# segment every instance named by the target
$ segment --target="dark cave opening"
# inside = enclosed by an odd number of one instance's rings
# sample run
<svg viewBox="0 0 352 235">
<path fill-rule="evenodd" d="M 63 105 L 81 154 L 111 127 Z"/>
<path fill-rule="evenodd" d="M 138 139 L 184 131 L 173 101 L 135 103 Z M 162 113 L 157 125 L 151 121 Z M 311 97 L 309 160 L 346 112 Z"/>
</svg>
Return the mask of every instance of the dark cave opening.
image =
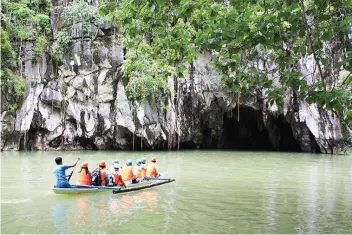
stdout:
<svg viewBox="0 0 352 235">
<path fill-rule="evenodd" d="M 83 147 L 84 149 L 89 150 L 98 150 L 98 149 L 93 140 L 93 139 L 81 137 L 75 137 L 74 140 L 74 142 L 79 143 L 79 145 Z"/>
<path fill-rule="evenodd" d="M 300 143 L 296 141 L 293 135 L 291 126 L 282 115 L 276 117 L 270 116 L 270 126 L 265 127 L 263 121 L 263 115 L 261 110 L 256 110 L 252 108 L 244 106 L 240 106 L 239 111 L 239 119 L 238 116 L 238 111 L 237 107 L 231 111 L 224 114 L 223 121 L 222 149 L 243 150 L 268 151 L 278 151 L 301 152 Z"/>
<path fill-rule="evenodd" d="M 219 137 L 213 133 L 212 129 L 208 127 L 204 127 L 203 132 L 203 138 L 202 142 L 201 149 L 214 149 L 221 148 L 219 145 Z"/>
<path fill-rule="evenodd" d="M 223 149 L 244 150 L 267 150 L 269 151 L 274 149 L 269 139 L 269 135 L 262 122 L 263 119 L 261 111 L 256 110 L 252 108 L 244 106 L 240 106 L 238 119 L 238 112 L 237 108 L 232 110 L 229 112 L 224 114 L 223 121 Z"/>
<path fill-rule="evenodd" d="M 278 150 L 281 151 L 297 152 L 301 152 L 301 148 L 299 142 L 295 140 L 295 139 L 293 135 L 291 125 L 285 120 L 284 116 L 280 115 L 277 119 L 276 117 L 276 124 L 280 132 L 280 141 L 278 147 L 279 147 Z"/>
<path fill-rule="evenodd" d="M 313 146 L 310 147 L 312 147 L 312 151 L 310 152 L 314 153 L 318 153 L 318 154 L 322 153 L 322 152 L 316 140 L 315 139 L 313 134 L 311 134 L 313 133 L 309 131 L 310 139 L 312 142 L 313 140 Z"/>
</svg>

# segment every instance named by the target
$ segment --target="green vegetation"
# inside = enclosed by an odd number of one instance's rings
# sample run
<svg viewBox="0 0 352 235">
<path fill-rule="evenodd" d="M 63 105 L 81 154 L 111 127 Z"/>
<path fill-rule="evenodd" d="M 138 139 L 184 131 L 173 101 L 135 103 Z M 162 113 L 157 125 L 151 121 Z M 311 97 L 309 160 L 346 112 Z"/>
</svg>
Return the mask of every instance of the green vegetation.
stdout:
<svg viewBox="0 0 352 235">
<path fill-rule="evenodd" d="M 338 114 L 343 114 L 343 119 L 351 128 L 352 112 L 352 59 L 352 44 L 348 34 L 352 35 L 352 2 L 348 0 L 258 0 L 243 1 L 235 0 L 224 1 L 210 0 L 132 0 L 114 1 L 106 0 L 102 2 L 99 11 L 87 1 L 77 0 L 55 3 L 55 10 L 50 0 L 6 0 L 2 2 L 1 21 L 1 89 L 11 96 L 13 110 L 19 106 L 25 89 L 25 78 L 22 72 L 23 68 L 24 42 L 34 42 L 33 61 L 50 52 L 55 61 L 62 61 L 73 39 L 82 38 L 97 38 L 98 28 L 102 26 L 106 17 L 118 28 L 123 36 L 123 43 L 127 50 L 124 72 L 129 81 L 126 89 L 129 99 L 157 101 L 162 107 L 164 95 L 177 88 L 167 85 L 167 78 L 173 78 L 177 84 L 177 78 L 189 77 L 188 68 L 200 53 L 208 52 L 211 56 L 213 65 L 221 72 L 223 81 L 231 92 L 246 96 L 261 94 L 263 86 L 270 105 L 283 103 L 284 92 L 289 88 L 294 92 L 293 99 L 301 99 L 332 110 Z M 61 13 L 59 26 L 54 36 L 54 41 L 50 36 L 50 15 L 53 10 Z M 306 65 L 307 56 L 315 61 L 313 70 L 304 74 L 300 73 Z M 78 27 L 80 34 L 75 33 L 72 26 Z M 307 73 L 315 79 L 306 79 Z"/>
<path fill-rule="evenodd" d="M 62 25 L 57 33 L 56 38 L 52 46 L 52 54 L 57 61 L 62 60 L 64 55 L 67 51 L 72 39 L 77 37 L 72 30 L 72 26 L 74 25 L 80 29 L 81 38 L 85 38 L 88 37 L 93 38 L 97 35 L 98 29 L 104 22 L 104 17 L 99 15 L 97 7 L 90 5 L 86 1 L 82 0 L 72 0 L 68 6 L 62 9 L 61 20 Z"/>
<path fill-rule="evenodd" d="M 74 0 L 66 7 L 58 6 L 62 21 L 59 30 L 54 36 L 55 40 L 51 47 L 48 47 L 52 39 L 50 33 L 50 15 L 53 9 L 50 0 L 6 0 L 2 2 L 1 19 L 1 68 L 0 72 L 1 78 L 1 89 L 8 97 L 9 105 L 10 109 L 15 110 L 20 107 L 26 87 L 25 77 L 23 73 L 24 55 L 24 48 L 27 42 L 33 42 L 33 47 L 32 60 L 35 61 L 46 53 L 50 53 L 56 63 L 61 62 L 65 53 L 72 40 L 72 25 L 81 25 L 83 34 L 83 37 L 91 37 L 96 36 L 97 27 L 104 23 L 103 17 L 99 15 L 95 6 L 89 5 L 85 0 Z M 32 81 L 32 85 L 38 83 L 38 81 Z M 63 4 L 60 0 L 59 5 Z"/>
<path fill-rule="evenodd" d="M 47 37 L 50 30 L 50 19 L 49 15 L 50 11 L 50 1 L 46 0 L 36 0 L 6 1 L 6 0 L 2 2 L 1 18 L 1 68 L 0 72 L 1 76 L 1 90 L 8 96 L 9 106 L 10 110 L 15 110 L 20 107 L 25 89 L 25 77 L 22 73 L 24 60 L 23 59 L 25 42 L 33 42 L 34 46 L 33 60 L 41 56 L 45 53 L 48 42 Z"/>
<path fill-rule="evenodd" d="M 347 35 L 351 34 L 352 2 L 348 0 L 277 0 L 225 1 L 203 0 L 194 1 L 188 0 L 123 0 L 122 2 L 106 1 L 101 4 L 100 13 L 108 16 L 110 20 L 123 30 L 124 42 L 128 52 L 126 56 L 125 72 L 133 87 L 145 87 L 145 79 L 164 80 L 168 77 L 184 77 L 188 64 L 195 59 L 198 53 L 211 52 L 213 65 L 223 74 L 223 80 L 231 92 L 235 92 L 244 95 L 255 95 L 262 87 L 266 87 L 266 95 L 270 103 L 283 103 L 283 93 L 288 87 L 292 89 L 296 97 L 343 114 L 346 122 L 351 123 L 352 97 L 352 80 L 351 41 Z M 299 73 L 301 65 L 305 66 L 306 62 L 300 60 L 307 55 L 311 56 L 317 63 L 311 75 L 317 78 L 309 82 Z M 135 93 L 129 92 L 133 99 L 148 97 L 147 90 L 138 88 Z M 349 74 L 343 78 L 336 76 L 342 70 Z M 156 82 L 162 86 L 167 84 Z"/>
</svg>

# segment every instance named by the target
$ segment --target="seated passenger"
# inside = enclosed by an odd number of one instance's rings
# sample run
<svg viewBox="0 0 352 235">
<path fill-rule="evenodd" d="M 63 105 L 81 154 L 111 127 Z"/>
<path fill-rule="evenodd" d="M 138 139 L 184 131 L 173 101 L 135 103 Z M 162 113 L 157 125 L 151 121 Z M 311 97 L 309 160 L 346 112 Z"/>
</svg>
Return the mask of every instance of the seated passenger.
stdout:
<svg viewBox="0 0 352 235">
<path fill-rule="evenodd" d="M 128 187 L 126 185 L 122 178 L 122 176 L 120 172 L 120 165 L 118 163 L 114 163 L 113 167 L 114 171 L 112 173 L 111 171 L 110 177 L 109 186 L 118 186 L 116 185 L 122 186 L 126 188 Z"/>
<path fill-rule="evenodd" d="M 91 184 L 95 186 L 106 186 L 109 182 L 109 173 L 107 172 L 106 165 L 105 161 L 101 161 L 99 165 L 99 168 L 96 168 L 91 174 Z"/>
<path fill-rule="evenodd" d="M 79 172 L 79 180 L 78 184 L 81 185 L 90 185 L 91 183 L 91 174 L 88 169 L 88 163 L 86 162 L 84 162 L 81 167 L 81 170 Z"/>
<path fill-rule="evenodd" d="M 152 157 L 149 164 L 148 164 L 147 168 L 146 175 L 148 178 L 152 177 L 156 178 L 154 177 L 159 177 L 160 175 L 158 171 L 158 168 L 156 164 L 157 159 L 156 157 Z"/>
<path fill-rule="evenodd" d="M 141 165 L 142 162 L 139 158 L 137 161 L 137 166 L 135 166 L 133 170 L 134 170 L 134 174 L 136 177 L 136 182 L 139 182 L 143 180 L 143 175 Z"/>
<path fill-rule="evenodd" d="M 112 163 L 112 165 L 109 172 L 110 174 L 114 172 L 115 171 L 114 166 L 116 164 L 117 164 L 121 167 L 119 164 L 119 161 L 118 160 L 114 160 Z M 121 173 L 121 168 L 120 171 Z"/>
<path fill-rule="evenodd" d="M 133 180 L 134 182 L 136 178 L 133 172 L 132 161 L 133 160 L 127 160 L 126 163 L 126 167 L 125 165 L 122 169 L 122 178 L 124 182 L 129 184 L 133 183 Z"/>
<path fill-rule="evenodd" d="M 146 162 L 147 161 L 145 157 L 144 156 L 141 160 L 142 163 L 141 164 L 142 177 L 145 178 L 146 176 L 147 165 Z"/>
</svg>

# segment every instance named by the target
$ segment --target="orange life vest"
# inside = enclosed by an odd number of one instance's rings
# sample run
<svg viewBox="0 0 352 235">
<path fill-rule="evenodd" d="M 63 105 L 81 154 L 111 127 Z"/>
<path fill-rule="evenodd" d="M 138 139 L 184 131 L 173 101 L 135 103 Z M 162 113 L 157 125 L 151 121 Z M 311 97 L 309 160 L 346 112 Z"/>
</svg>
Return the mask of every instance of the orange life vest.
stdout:
<svg viewBox="0 0 352 235">
<path fill-rule="evenodd" d="M 147 167 L 147 169 L 146 173 L 147 177 L 156 177 L 158 173 L 156 169 L 156 163 L 152 162 L 150 162 Z"/>
<path fill-rule="evenodd" d="M 87 173 L 85 169 L 82 169 L 80 173 L 79 174 L 79 184 L 82 185 L 90 185 L 91 179 L 91 175 L 89 171 Z"/>
<path fill-rule="evenodd" d="M 141 164 L 142 177 L 144 177 L 142 178 L 146 177 L 147 165 L 143 163 L 144 164 Z"/>
<path fill-rule="evenodd" d="M 124 186 L 124 183 L 122 178 L 123 177 L 119 174 L 120 173 L 115 171 L 111 173 L 114 181 L 114 185 L 117 185 Z"/>
<path fill-rule="evenodd" d="M 102 184 L 101 182 L 102 185 L 107 185 L 106 178 L 107 170 L 105 169 L 101 169 L 101 180 Z"/>
<path fill-rule="evenodd" d="M 143 177 L 142 174 L 141 166 L 136 166 L 135 170 L 135 174 L 136 178 L 142 178 Z"/>
<path fill-rule="evenodd" d="M 123 181 L 129 181 L 133 179 L 134 177 L 133 171 L 133 167 L 131 166 L 124 166 L 122 169 L 122 177 Z"/>
</svg>

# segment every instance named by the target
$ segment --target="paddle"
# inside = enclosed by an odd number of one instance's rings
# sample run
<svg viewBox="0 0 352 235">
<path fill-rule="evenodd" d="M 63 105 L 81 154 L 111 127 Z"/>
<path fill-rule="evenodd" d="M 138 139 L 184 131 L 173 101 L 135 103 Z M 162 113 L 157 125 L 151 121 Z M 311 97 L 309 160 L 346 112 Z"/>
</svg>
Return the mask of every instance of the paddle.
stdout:
<svg viewBox="0 0 352 235">
<path fill-rule="evenodd" d="M 170 178 L 155 178 L 151 177 L 153 178 L 145 178 L 146 181 L 153 180 L 170 180 Z"/>
<path fill-rule="evenodd" d="M 74 171 L 77 164 L 80 159 L 79 157 L 76 162 L 76 164 L 68 177 L 67 181 L 68 180 L 69 183 L 71 177 L 72 177 Z"/>
<path fill-rule="evenodd" d="M 152 177 L 146 178 L 144 179 L 148 181 L 149 180 L 169 180 L 165 178 L 160 178 L 158 177 L 164 176 L 168 174 L 168 172 L 162 172 L 164 173 L 160 173 L 157 177 Z"/>
</svg>

